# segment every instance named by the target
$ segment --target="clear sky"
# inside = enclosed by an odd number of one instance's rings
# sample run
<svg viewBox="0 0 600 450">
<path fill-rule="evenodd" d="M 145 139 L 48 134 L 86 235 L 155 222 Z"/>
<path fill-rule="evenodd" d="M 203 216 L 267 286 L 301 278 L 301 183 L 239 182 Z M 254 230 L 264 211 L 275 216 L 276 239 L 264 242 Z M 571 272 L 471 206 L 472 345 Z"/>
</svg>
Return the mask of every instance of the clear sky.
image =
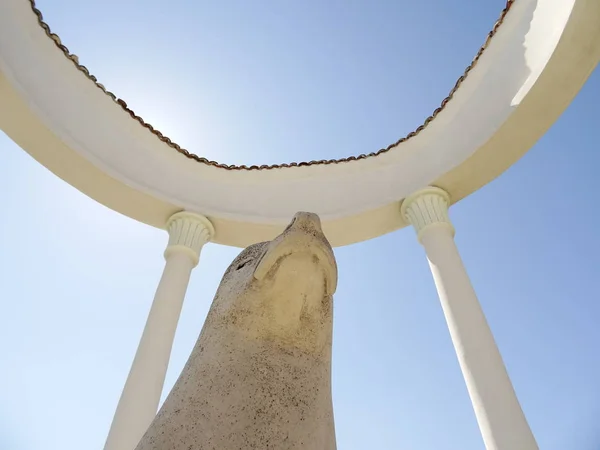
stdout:
<svg viewBox="0 0 600 450">
<path fill-rule="evenodd" d="M 101 81 L 156 127 L 195 153 L 229 163 L 260 163 L 329 158 L 369 152 L 383 147 L 418 126 L 438 105 L 475 54 L 505 4 L 503 0 L 354 1 L 278 1 L 106 0 L 89 3 L 75 0 L 37 0 L 48 23 Z M 166 233 L 128 219 L 94 202 L 44 169 L 1 133 L 0 198 L 5 217 L 0 223 L 0 282 L 3 306 L 0 323 L 0 450 L 101 450 L 162 270 Z M 600 450 L 600 337 L 598 168 L 600 164 L 600 71 L 596 71 L 564 115 L 526 156 L 501 177 L 450 209 L 457 231 L 456 240 L 541 450 Z M 410 228 L 368 242 L 336 249 L 341 280 L 335 298 L 333 392 L 339 450 L 480 450 L 483 445 L 423 251 Z M 165 394 L 174 383 L 197 337 L 222 273 L 239 249 L 208 244 L 192 277 L 175 341 Z"/>
</svg>

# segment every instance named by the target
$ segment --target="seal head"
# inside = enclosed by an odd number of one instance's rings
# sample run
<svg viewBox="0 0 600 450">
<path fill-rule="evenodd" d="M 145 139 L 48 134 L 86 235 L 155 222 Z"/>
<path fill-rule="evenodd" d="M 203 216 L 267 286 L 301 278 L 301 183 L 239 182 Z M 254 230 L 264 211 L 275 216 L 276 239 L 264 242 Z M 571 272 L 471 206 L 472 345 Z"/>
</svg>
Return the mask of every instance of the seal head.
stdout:
<svg viewBox="0 0 600 450">
<path fill-rule="evenodd" d="M 239 331 L 255 338 L 270 339 L 282 345 L 308 349 L 311 345 L 324 346 L 327 341 L 327 331 L 322 326 L 321 320 L 329 320 L 332 296 L 337 286 L 337 268 L 332 248 L 322 232 L 319 218 L 316 214 L 299 212 L 282 234 L 272 241 L 252 245 L 242 252 L 233 262 L 227 270 L 220 285 L 206 323 L 214 322 L 227 325 L 235 325 Z"/>
</svg>

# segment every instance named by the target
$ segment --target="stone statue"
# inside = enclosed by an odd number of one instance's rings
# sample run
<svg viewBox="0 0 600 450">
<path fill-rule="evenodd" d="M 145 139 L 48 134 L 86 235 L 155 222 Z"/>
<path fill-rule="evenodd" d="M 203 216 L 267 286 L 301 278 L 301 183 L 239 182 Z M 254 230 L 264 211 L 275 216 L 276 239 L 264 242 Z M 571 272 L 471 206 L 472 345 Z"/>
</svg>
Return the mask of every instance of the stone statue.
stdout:
<svg viewBox="0 0 600 450">
<path fill-rule="evenodd" d="M 255 244 L 245 249 L 225 272 L 197 342 L 186 365 L 155 419 L 137 446 L 135 450 L 210 450 L 271 449 L 336 450 L 331 391 L 331 367 L 333 296 L 337 283 L 337 268 L 332 248 L 322 232 L 318 215 L 302 212 L 297 214 L 282 234 L 272 241 Z"/>
</svg>

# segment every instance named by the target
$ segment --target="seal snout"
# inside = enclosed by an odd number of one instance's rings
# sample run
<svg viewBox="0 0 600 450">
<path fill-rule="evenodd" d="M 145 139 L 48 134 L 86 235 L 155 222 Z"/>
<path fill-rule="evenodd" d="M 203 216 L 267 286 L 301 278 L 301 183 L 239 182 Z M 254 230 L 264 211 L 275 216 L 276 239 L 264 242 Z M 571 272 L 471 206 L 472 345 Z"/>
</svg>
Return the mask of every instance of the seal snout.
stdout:
<svg viewBox="0 0 600 450">
<path fill-rule="evenodd" d="M 305 212 L 298 212 L 280 236 L 270 242 L 255 269 L 254 278 L 261 281 L 273 269 L 280 267 L 278 263 L 292 255 L 310 255 L 324 271 L 328 296 L 334 294 L 337 283 L 337 268 L 333 251 L 322 230 L 319 216 L 313 213 Z"/>
<path fill-rule="evenodd" d="M 291 222 L 287 228 L 288 230 L 293 229 L 301 229 L 305 231 L 313 231 L 317 232 L 322 233 L 321 222 L 319 217 L 317 214 L 308 212 L 297 212 L 294 216 Z"/>
</svg>

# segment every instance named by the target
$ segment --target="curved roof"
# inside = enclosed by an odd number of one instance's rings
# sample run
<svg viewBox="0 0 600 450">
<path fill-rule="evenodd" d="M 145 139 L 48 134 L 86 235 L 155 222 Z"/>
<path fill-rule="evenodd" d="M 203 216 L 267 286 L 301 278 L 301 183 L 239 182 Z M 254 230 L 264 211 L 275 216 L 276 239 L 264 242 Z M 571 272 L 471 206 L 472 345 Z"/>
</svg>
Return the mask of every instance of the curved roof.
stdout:
<svg viewBox="0 0 600 450">
<path fill-rule="evenodd" d="M 455 203 L 502 173 L 534 144 L 569 104 L 600 59 L 600 3 L 593 0 L 510 0 L 475 58 L 438 109 L 414 132 L 378 152 L 341 159 L 263 166 L 230 166 L 207 160 L 181 148 L 141 119 L 124 102 L 106 90 L 50 30 L 32 0 L 5 0 L 0 6 L 0 92 L 4 101 L 0 105 L 0 127 L 19 145 L 57 175 L 91 197 L 113 209 L 141 221 L 161 227 L 173 212 L 184 209 L 207 215 L 216 227 L 216 242 L 239 246 L 269 238 L 278 231 L 298 209 L 317 212 L 333 245 L 342 245 L 375 237 L 405 225 L 397 207 L 400 200 L 420 188 L 432 183 L 447 190 Z"/>
<path fill-rule="evenodd" d="M 475 56 L 448 94 L 441 102 L 440 106 L 433 111 L 415 130 L 386 147 L 370 153 L 336 159 L 307 161 L 264 165 L 228 165 L 199 156 L 182 147 L 143 119 L 130 108 L 125 100 L 118 97 L 110 91 L 89 71 L 87 67 L 80 64 L 77 55 L 72 54 L 62 42 L 59 36 L 51 30 L 50 26 L 44 21 L 42 12 L 36 7 L 35 0 L 29 0 L 33 11 L 37 17 L 39 25 L 43 28 L 47 35 L 63 53 L 75 66 L 80 71 L 100 89 L 121 107 L 135 120 L 152 133 L 160 140 L 185 156 L 200 163 L 227 170 L 266 170 L 314 165 L 321 165 L 342 163 L 364 159 L 378 156 L 391 150 L 421 132 L 446 106 L 481 56 L 498 29 L 515 0 L 508 0 L 498 19 L 488 34 L 484 43 L 480 48 Z"/>
</svg>

